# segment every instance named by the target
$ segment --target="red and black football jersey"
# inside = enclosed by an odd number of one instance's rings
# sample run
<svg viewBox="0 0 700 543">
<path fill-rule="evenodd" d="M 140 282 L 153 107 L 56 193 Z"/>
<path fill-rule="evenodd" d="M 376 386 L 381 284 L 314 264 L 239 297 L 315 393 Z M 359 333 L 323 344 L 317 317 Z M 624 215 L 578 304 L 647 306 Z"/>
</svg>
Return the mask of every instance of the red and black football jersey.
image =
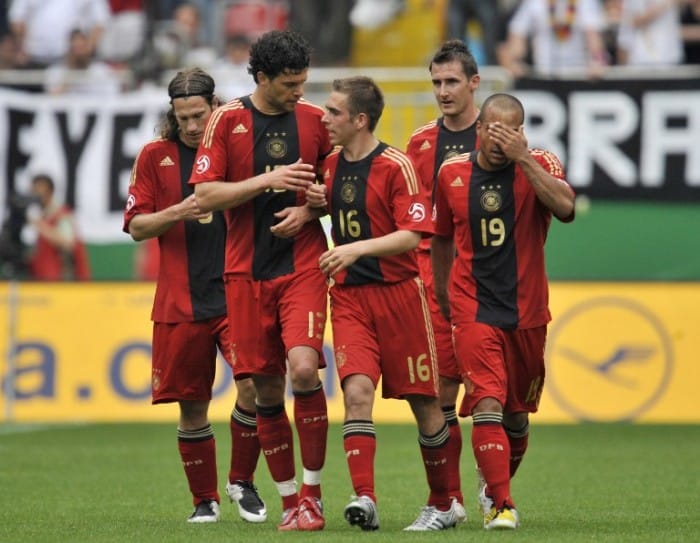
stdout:
<svg viewBox="0 0 700 543">
<path fill-rule="evenodd" d="M 407 154 L 412 158 L 419 176 L 422 182 L 430 192 L 432 198 L 434 201 L 435 181 L 439 168 L 445 160 L 460 154 L 470 152 L 478 147 L 478 140 L 476 132 L 476 123 L 461 131 L 452 131 L 444 126 L 444 119 L 441 117 L 426 124 L 413 132 L 407 145 Z M 430 250 L 430 239 L 421 240 L 420 248 L 424 250 Z"/>
<path fill-rule="evenodd" d="M 153 321 L 170 323 L 196 321 L 226 314 L 223 277 L 224 250 L 226 230 L 225 220 L 222 213 L 214 212 L 209 219 L 197 221 L 181 221 L 159 236 L 160 261 L 152 317 Z M 197 150 L 185 146 L 182 142 L 160 139 L 148 143 L 140 151 L 133 166 L 124 219 L 123 230 L 128 233 L 129 224 L 133 217 L 142 213 L 153 213 L 179 203 L 194 191 L 188 183 Z"/>
<path fill-rule="evenodd" d="M 383 236 L 398 230 L 408 230 L 430 235 L 433 230 L 430 214 L 430 195 L 420 182 L 411 159 L 401 151 L 381 142 L 368 156 L 358 161 L 350 162 L 343 157 L 342 150 L 338 149 L 327 158 L 323 167 L 323 179 L 328 188 L 329 204 L 334 244 L 340 245 Z M 350 285 L 387 282 L 392 283 L 418 276 L 418 267 L 414 251 L 396 255 L 381 257 L 362 257 L 347 269 L 333 276 L 336 283 Z"/>
<path fill-rule="evenodd" d="M 551 211 L 540 202 L 521 168 L 513 163 L 498 171 L 485 171 L 476 162 L 477 151 L 466 155 L 462 155 L 445 161 L 439 171 L 435 199 L 435 234 L 446 237 L 454 237 L 457 255 L 451 272 L 449 290 L 452 320 L 456 323 L 469 322 L 480 322 L 507 329 L 537 327 L 550 321 L 544 247 L 552 216 Z M 547 151 L 531 150 L 532 156 L 551 174 L 565 183 L 562 165 L 556 156 Z"/>
<path fill-rule="evenodd" d="M 277 115 L 266 115 L 255 109 L 249 97 L 242 97 L 216 109 L 209 120 L 197 157 L 190 183 L 194 184 L 209 181 L 239 182 L 269 171 L 278 166 L 294 163 L 300 158 L 306 163 L 318 166 L 332 148 L 326 128 L 320 123 L 324 110 L 303 100 L 298 103 L 294 112 Z M 248 275 L 257 280 L 269 279 L 318 266 L 318 258 L 327 248 L 327 241 L 319 220 L 308 222 L 293 239 L 281 239 L 271 233 L 270 228 L 277 220 L 273 214 L 287 207 L 305 204 L 305 192 L 269 191 L 241 205 L 225 211 L 228 229 L 227 237 L 225 273 Z"/>
</svg>

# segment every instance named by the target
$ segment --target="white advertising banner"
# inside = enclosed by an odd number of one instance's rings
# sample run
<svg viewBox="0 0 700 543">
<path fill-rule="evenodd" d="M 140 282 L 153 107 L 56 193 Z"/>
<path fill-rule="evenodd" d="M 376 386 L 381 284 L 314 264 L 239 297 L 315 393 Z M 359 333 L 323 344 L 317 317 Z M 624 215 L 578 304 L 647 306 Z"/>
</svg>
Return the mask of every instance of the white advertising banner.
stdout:
<svg viewBox="0 0 700 543">
<path fill-rule="evenodd" d="M 13 193 L 27 193 L 32 175 L 45 172 L 55 180 L 59 200 L 75 208 L 80 231 L 88 243 L 124 242 L 125 238 L 121 230 L 123 208 L 126 197 L 131 167 L 141 146 L 156 136 L 156 128 L 163 114 L 169 106 L 165 89 L 159 88 L 107 97 L 93 96 L 52 96 L 0 89 L 0 199 L 3 203 L 0 218 L 4 218 L 8 211 L 8 197 Z"/>
</svg>

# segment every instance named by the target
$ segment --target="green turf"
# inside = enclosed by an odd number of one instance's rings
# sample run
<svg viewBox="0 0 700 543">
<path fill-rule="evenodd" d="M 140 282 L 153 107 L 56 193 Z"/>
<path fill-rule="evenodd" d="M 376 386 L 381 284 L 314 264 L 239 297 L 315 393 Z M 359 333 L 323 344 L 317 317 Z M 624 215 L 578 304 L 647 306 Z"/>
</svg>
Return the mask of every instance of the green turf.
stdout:
<svg viewBox="0 0 700 543">
<path fill-rule="evenodd" d="M 470 425 L 463 425 L 466 449 L 462 459 L 462 478 L 470 518 L 466 524 L 441 534 L 411 534 L 400 531 L 415 518 L 428 493 L 418 454 L 415 428 L 407 425 L 381 425 L 377 427 L 378 443 L 376 474 L 381 526 L 379 533 L 364 533 L 347 525 L 341 514 L 351 492 L 338 424 L 331 427 L 326 467 L 323 477 L 327 527 L 322 533 L 276 533 L 276 523 L 281 510 L 264 463 L 259 464 L 257 483 L 268 505 L 270 519 L 263 526 L 241 522 L 230 503 L 223 503 L 223 521 L 215 525 L 188 525 L 185 520 L 191 510 L 189 495 L 177 452 L 174 424 L 118 424 L 104 425 L 30 427 L 0 424 L 0 542 L 227 542 L 260 543 L 288 541 L 346 542 L 364 540 L 378 542 L 439 540 L 447 542 L 484 541 L 551 542 L 677 542 L 696 541 L 700 532 L 698 454 L 700 450 L 700 426 L 602 425 L 533 425 L 528 454 L 511 488 L 521 514 L 522 526 L 516 533 L 485 533 L 475 512 L 473 460 L 468 446 Z M 227 469 L 229 439 L 226 425 L 215 424 L 219 447 L 219 471 L 222 480 Z"/>
</svg>

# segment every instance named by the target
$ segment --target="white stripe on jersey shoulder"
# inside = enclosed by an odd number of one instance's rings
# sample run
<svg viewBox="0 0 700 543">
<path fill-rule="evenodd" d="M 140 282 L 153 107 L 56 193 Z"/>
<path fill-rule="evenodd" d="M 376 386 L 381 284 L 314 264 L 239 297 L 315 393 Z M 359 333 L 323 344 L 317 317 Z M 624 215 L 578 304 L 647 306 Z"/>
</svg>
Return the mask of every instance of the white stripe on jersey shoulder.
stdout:
<svg viewBox="0 0 700 543">
<path fill-rule="evenodd" d="M 393 147 L 389 146 L 381 153 L 390 160 L 398 164 L 402 171 L 407 186 L 408 192 L 411 196 L 419 192 L 419 184 L 417 175 L 412 161 L 405 153 Z"/>
<path fill-rule="evenodd" d="M 159 136 L 145 143 L 139 150 L 134 160 L 130 176 L 129 186 L 134 186 L 136 182 L 137 172 L 138 166 L 141 155 L 152 147 L 153 147 L 164 142 L 170 141 L 168 139 L 163 137 Z"/>
<path fill-rule="evenodd" d="M 412 132 L 411 138 L 424 132 L 433 129 L 437 124 L 437 119 L 434 119 L 428 123 L 416 129 Z"/>
<path fill-rule="evenodd" d="M 225 113 L 229 111 L 243 109 L 245 107 L 240 99 L 236 98 L 225 104 L 216 108 L 213 112 L 207 124 L 202 141 L 202 146 L 206 148 L 210 148 L 212 143 L 214 130 Z"/>
<path fill-rule="evenodd" d="M 468 163 L 470 160 L 471 152 L 467 152 L 450 157 L 444 160 L 440 166 L 438 170 L 438 176 L 442 169 L 447 166 L 455 164 L 461 164 Z"/>
</svg>

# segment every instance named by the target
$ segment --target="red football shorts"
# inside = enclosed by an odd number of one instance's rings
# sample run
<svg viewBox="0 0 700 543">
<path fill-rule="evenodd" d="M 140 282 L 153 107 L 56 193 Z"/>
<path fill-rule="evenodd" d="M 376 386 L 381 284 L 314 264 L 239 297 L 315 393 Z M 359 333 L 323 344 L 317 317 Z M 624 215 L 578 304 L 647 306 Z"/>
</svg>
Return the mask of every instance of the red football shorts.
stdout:
<svg viewBox="0 0 700 543">
<path fill-rule="evenodd" d="M 327 300 L 327 287 L 325 275 L 316 268 L 281 276 L 270 280 L 258 281 L 235 275 L 226 275 L 224 279 L 228 314 L 231 327 L 231 360 L 236 378 L 243 378 L 252 375 L 286 375 L 287 351 L 298 346 L 308 346 L 319 352 L 319 367 L 323 369 L 326 365 L 323 353 L 323 342 L 326 322 Z"/>
<path fill-rule="evenodd" d="M 435 345 L 426 294 L 421 279 L 415 278 L 392 284 L 378 284 L 358 286 L 334 286 L 330 289 L 331 303 L 331 320 L 334 340 L 335 360 L 340 382 L 350 375 L 359 374 L 370 376 L 376 388 L 381 375 L 382 381 L 382 397 L 387 398 L 402 398 L 409 393 L 437 397 L 437 365 Z"/>
<path fill-rule="evenodd" d="M 439 376 L 457 381 L 462 381 L 452 339 L 452 328 L 450 322 L 445 318 L 440 310 L 435 295 L 430 251 L 416 250 L 421 279 L 424 282 L 429 304 L 437 351 Z"/>
<path fill-rule="evenodd" d="M 177 323 L 154 323 L 153 328 L 152 357 L 152 404 L 185 400 L 210 400 L 215 376 L 217 352 L 217 346 L 227 362 L 230 349 L 229 331 L 225 315 L 201 321 Z"/>
<path fill-rule="evenodd" d="M 527 329 L 505 330 L 481 323 L 456 324 L 453 330 L 455 350 L 466 387 L 466 392 L 458 414 L 463 417 L 469 416 L 478 401 L 487 397 L 495 398 L 503 405 L 505 413 L 530 412 L 537 412 L 545 377 L 544 351 L 547 331 L 546 326 Z"/>
</svg>

